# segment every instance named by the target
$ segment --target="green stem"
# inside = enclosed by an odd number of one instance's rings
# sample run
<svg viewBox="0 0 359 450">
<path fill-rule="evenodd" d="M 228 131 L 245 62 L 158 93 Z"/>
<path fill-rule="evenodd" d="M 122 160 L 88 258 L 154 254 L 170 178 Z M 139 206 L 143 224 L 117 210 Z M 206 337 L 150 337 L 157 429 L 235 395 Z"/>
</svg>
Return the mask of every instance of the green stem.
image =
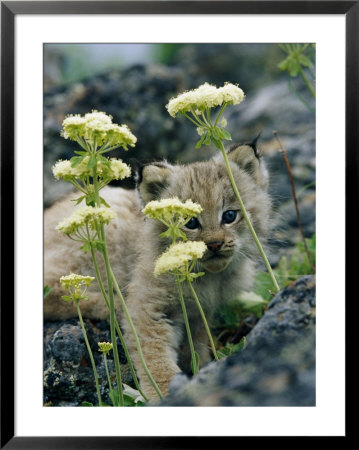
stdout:
<svg viewBox="0 0 359 450">
<path fill-rule="evenodd" d="M 83 140 L 79 137 L 76 137 L 76 141 L 80 146 L 81 147 L 86 151 L 89 151 L 89 149 L 85 140 Z"/>
<path fill-rule="evenodd" d="M 209 117 L 208 118 L 208 113 L 209 109 L 207 108 L 201 115 L 203 119 L 203 121 L 209 129 L 211 127 L 211 123 Z"/>
<path fill-rule="evenodd" d="M 216 127 L 218 122 L 224 111 L 227 106 L 227 103 L 224 103 L 221 107 L 221 108 L 218 114 L 214 124 L 214 127 Z"/>
<path fill-rule="evenodd" d="M 115 312 L 114 299 L 111 270 L 105 238 L 104 226 L 105 225 L 101 224 L 100 229 L 100 239 L 103 243 L 103 255 L 105 263 L 108 287 L 108 295 L 109 299 L 108 304 L 110 312 L 110 331 L 111 339 L 113 346 L 113 350 L 115 366 L 117 387 L 119 394 L 120 405 L 124 407 L 124 401 L 123 394 L 121 373 L 120 368 L 118 350 L 116 340 L 116 328 L 115 324 L 116 320 Z M 98 207 L 102 206 L 101 205 L 98 187 L 97 170 L 97 164 L 93 169 L 93 181 L 95 197 L 95 202 Z"/>
<path fill-rule="evenodd" d="M 120 147 L 120 145 L 116 145 L 114 146 L 105 148 L 101 148 L 101 149 L 96 152 L 100 154 L 101 154 L 109 152 Z"/>
<path fill-rule="evenodd" d="M 123 335 L 120 329 L 117 319 L 115 324 L 117 333 L 120 339 L 122 346 L 124 350 L 127 361 L 129 365 L 130 371 L 134 382 L 137 389 L 144 399 L 146 401 L 148 401 L 148 399 L 142 390 L 141 390 L 131 358 Z"/>
<path fill-rule="evenodd" d="M 221 142 L 221 149 L 229 177 L 235 194 L 240 205 L 241 211 L 246 222 L 249 228 L 253 238 L 263 259 L 263 260 L 277 292 L 281 291 L 275 277 L 265 253 L 255 231 L 251 223 L 242 200 L 234 179 L 233 175 L 226 152 L 223 145 L 223 141 L 219 141 Z"/>
<path fill-rule="evenodd" d="M 297 97 L 299 101 L 300 101 L 314 114 L 315 114 L 315 110 L 309 105 L 309 103 L 304 100 L 301 95 L 297 92 L 296 91 L 292 83 L 290 78 L 289 77 L 288 82 L 289 90 Z"/>
<path fill-rule="evenodd" d="M 108 368 L 106 353 L 104 351 L 103 355 L 105 368 L 107 376 L 109 386 L 110 396 L 111 399 L 114 406 L 116 406 L 114 401 L 113 390 L 112 385 Z"/>
<path fill-rule="evenodd" d="M 310 83 L 303 70 L 301 66 L 299 66 L 299 72 L 304 82 L 312 95 L 315 100 L 316 98 L 316 93 L 313 87 Z"/>
<path fill-rule="evenodd" d="M 195 119 L 199 122 L 202 127 L 206 128 L 210 125 L 207 123 L 199 117 L 193 109 L 194 108 L 191 108 L 191 112 Z"/>
<path fill-rule="evenodd" d="M 118 323 L 117 318 L 115 318 L 115 325 L 117 333 L 119 337 L 127 359 L 133 380 L 137 389 L 147 402 L 148 399 L 143 392 L 140 387 L 136 374 L 126 343 Z M 91 243 L 91 253 L 97 281 L 105 301 L 109 310 L 109 301 L 106 293 L 104 287 L 101 276 L 99 270 L 96 255 L 93 247 Z"/>
<path fill-rule="evenodd" d="M 197 127 L 202 127 L 202 124 L 195 122 L 196 121 L 192 119 L 188 114 L 184 113 L 184 116 L 189 120 Z"/>
<path fill-rule="evenodd" d="M 75 302 L 76 307 L 82 330 L 85 341 L 90 358 L 95 379 L 96 388 L 99 405 L 100 406 L 102 406 L 102 401 L 99 386 L 98 376 L 95 363 L 91 349 L 88 339 L 82 316 L 79 305 L 79 302 Z"/>
<path fill-rule="evenodd" d="M 119 337 L 127 359 L 133 379 L 138 390 L 145 400 L 149 400 L 147 398 L 140 388 L 139 384 L 128 349 L 118 323 L 114 310 L 114 304 L 113 307 L 113 318 L 115 322 L 115 327 Z M 115 279 L 115 286 L 119 289 L 111 268 L 108 256 L 107 247 L 105 236 L 104 226 L 102 224 L 100 232 L 100 238 L 103 242 L 104 252 L 104 256 L 109 287 L 109 293 L 113 300 L 112 279 Z M 100 288 L 110 312 L 110 328 L 111 326 L 111 306 L 106 294 L 98 267 L 94 250 L 91 244 L 91 253 L 93 258 L 97 280 L 99 281 Z M 94 175 L 93 179 L 95 195 L 95 200 L 97 205 L 100 206 L 100 201 L 97 176 L 97 170 L 95 165 L 94 170 Z M 111 341 L 116 349 L 114 352 L 114 356 L 116 368 L 116 372 L 120 374 L 119 369 L 118 354 L 116 342 Z M 122 383 L 119 389 L 123 401 Z M 110 280 L 111 282 L 111 291 L 110 288 Z M 117 353 L 117 359 L 115 358 Z"/>
<path fill-rule="evenodd" d="M 163 396 L 160 390 L 152 376 L 146 364 L 141 347 L 137 333 L 132 320 L 121 292 L 111 268 L 110 268 L 112 279 L 113 285 L 121 303 L 124 312 L 134 338 L 136 343 L 136 347 L 144 370 L 150 381 L 157 393 L 161 400 Z"/>
<path fill-rule="evenodd" d="M 74 178 L 73 180 L 69 180 L 70 183 L 75 187 L 82 192 L 82 193 L 87 194 L 87 192 Z"/>
<path fill-rule="evenodd" d="M 196 293 L 193 287 L 191 281 L 187 280 L 189 287 L 197 305 L 201 315 L 207 334 L 210 341 L 211 346 L 213 354 L 216 360 L 219 360 L 214 343 L 205 315 L 198 298 Z"/>
<path fill-rule="evenodd" d="M 113 346 L 114 359 L 115 363 L 117 385 L 119 393 L 120 403 L 121 406 L 124 406 L 124 402 L 122 385 L 122 381 L 120 369 L 119 360 L 118 350 L 116 342 L 116 329 L 115 324 L 116 318 L 115 314 L 114 299 L 112 279 L 112 271 L 110 266 L 106 243 L 105 242 L 104 230 L 104 226 L 105 225 L 101 224 L 101 237 L 104 242 L 103 248 L 105 249 L 103 253 L 105 262 L 108 284 L 109 303 L 110 311 L 110 329 L 111 339 Z"/>
<path fill-rule="evenodd" d="M 194 347 L 191 333 L 188 318 L 185 304 L 181 287 L 179 279 L 179 276 L 178 278 L 177 274 L 175 278 L 177 287 L 181 305 L 185 323 L 191 354 L 191 358 L 192 362 L 196 362 L 195 350 Z M 196 375 L 198 372 L 197 364 L 192 364 L 193 375 Z"/>
<path fill-rule="evenodd" d="M 212 126 L 211 115 L 211 109 L 209 108 L 206 109 L 206 114 L 208 121 L 209 126 Z"/>
<path fill-rule="evenodd" d="M 105 291 L 101 276 L 99 270 L 96 256 L 92 242 L 90 242 L 90 246 L 92 259 L 95 271 L 96 278 L 102 294 L 104 298 L 106 304 L 109 309 L 109 303 L 106 292 Z"/>
</svg>

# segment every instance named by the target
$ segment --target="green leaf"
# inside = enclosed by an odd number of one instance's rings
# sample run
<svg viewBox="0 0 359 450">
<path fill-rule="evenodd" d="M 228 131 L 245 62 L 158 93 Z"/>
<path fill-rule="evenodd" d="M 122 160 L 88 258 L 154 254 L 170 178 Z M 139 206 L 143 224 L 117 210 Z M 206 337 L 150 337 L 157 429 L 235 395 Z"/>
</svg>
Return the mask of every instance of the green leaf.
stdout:
<svg viewBox="0 0 359 450">
<path fill-rule="evenodd" d="M 212 129 L 211 132 L 211 137 L 215 138 L 216 139 L 220 139 L 220 136 L 219 129 L 220 128 L 216 127 Z"/>
<path fill-rule="evenodd" d="M 109 396 L 111 400 L 112 401 L 114 406 L 119 406 L 120 404 L 120 400 L 119 393 L 117 389 L 113 389 L 109 394 Z"/>
<path fill-rule="evenodd" d="M 74 153 L 78 155 L 85 156 L 87 155 L 87 152 L 85 151 L 74 151 Z"/>
<path fill-rule="evenodd" d="M 83 253 L 87 253 L 91 250 L 91 246 L 89 242 L 87 240 L 87 243 L 86 241 L 82 247 L 79 248 L 85 252 Z"/>
<path fill-rule="evenodd" d="M 105 198 L 104 200 L 101 196 L 100 199 L 101 204 L 103 204 L 107 207 L 110 208 L 110 206 L 105 200 Z"/>
<path fill-rule="evenodd" d="M 91 407 L 95 406 L 90 402 L 87 402 L 86 401 L 82 402 L 80 406 L 85 407 Z"/>
<path fill-rule="evenodd" d="M 199 356 L 197 352 L 195 350 L 193 357 L 191 359 L 191 368 L 193 375 L 196 375 L 198 373 L 199 369 Z"/>
<path fill-rule="evenodd" d="M 222 142 L 221 140 L 216 138 L 212 136 L 211 141 L 212 139 L 213 144 L 220 150 L 222 150 Z"/>
<path fill-rule="evenodd" d="M 187 280 L 187 275 L 183 275 L 178 277 L 178 282 L 181 283 Z"/>
<path fill-rule="evenodd" d="M 73 157 L 70 159 L 71 165 L 72 167 L 76 167 L 77 166 L 81 163 L 84 158 L 85 157 L 79 156 L 75 157 Z"/>
<path fill-rule="evenodd" d="M 45 285 L 43 289 L 43 298 L 45 298 L 50 293 L 51 289 L 48 285 Z"/>
<path fill-rule="evenodd" d="M 105 250 L 104 245 L 104 243 L 99 241 L 95 243 L 94 244 L 94 248 L 96 248 L 100 253 L 104 254 Z"/>
<path fill-rule="evenodd" d="M 73 298 L 69 296 L 65 295 L 61 297 L 64 301 L 68 302 L 72 302 L 73 300 Z"/>
<path fill-rule="evenodd" d="M 76 199 L 75 199 L 70 200 L 76 203 L 74 204 L 77 205 L 81 203 L 83 199 L 85 199 L 86 196 L 84 196 L 86 195 L 82 196 Z"/>
<path fill-rule="evenodd" d="M 123 395 L 124 399 L 124 406 L 135 406 L 135 402 L 133 398 L 128 395 L 125 394 Z"/>
<path fill-rule="evenodd" d="M 204 145 L 209 146 L 211 143 L 211 137 L 209 133 L 206 133 L 205 136 L 204 143 L 203 141 Z"/>
<path fill-rule="evenodd" d="M 111 167 L 111 163 L 108 158 L 101 156 L 103 155 L 99 155 L 97 156 L 98 160 L 99 161 L 104 165 L 109 168 Z"/>
<path fill-rule="evenodd" d="M 289 59 L 287 58 L 285 59 L 278 64 L 278 68 L 282 70 L 283 71 L 287 70 L 288 68 Z"/>
<path fill-rule="evenodd" d="M 205 132 L 197 142 L 195 148 L 201 148 L 202 145 L 206 137 L 207 132 L 206 134 Z"/>
<path fill-rule="evenodd" d="M 222 134 L 222 139 L 228 140 L 232 140 L 231 134 L 226 130 L 224 128 L 220 128 L 221 136 Z"/>
<path fill-rule="evenodd" d="M 195 147 L 197 149 L 201 148 L 203 142 L 201 139 L 197 141 Z"/>
<path fill-rule="evenodd" d="M 278 45 L 283 51 L 287 53 L 287 49 L 284 44 L 278 44 Z"/>
<path fill-rule="evenodd" d="M 238 303 L 242 306 L 243 312 L 248 313 L 253 313 L 257 315 L 257 317 L 262 317 L 264 307 L 267 305 L 268 301 L 265 300 L 259 295 L 254 292 L 243 292 L 238 299 Z"/>
<path fill-rule="evenodd" d="M 95 198 L 95 194 L 93 193 L 88 193 L 86 196 L 86 204 L 87 206 L 91 206 L 95 207 L 96 205 Z"/>
<path fill-rule="evenodd" d="M 270 276 L 268 272 L 258 272 L 255 276 L 254 286 L 253 287 L 253 291 L 265 300 L 269 301 L 270 300 L 271 300 L 273 296 L 272 292 L 273 288 L 273 283 Z"/>
<path fill-rule="evenodd" d="M 197 273 L 191 273 L 187 275 L 187 278 L 189 282 L 191 282 L 195 279 L 197 278 L 205 275 L 205 272 L 201 272 Z"/>
<path fill-rule="evenodd" d="M 247 345 L 247 340 L 245 336 L 244 335 L 238 344 L 238 346 L 239 350 L 243 350 Z"/>
<path fill-rule="evenodd" d="M 280 260 L 278 265 L 274 272 L 276 278 L 280 287 L 282 288 L 286 286 L 303 275 L 314 273 L 313 271 L 306 252 L 303 242 L 298 242 L 294 248 L 290 257 L 283 256 Z M 255 276 L 255 281 L 253 291 L 264 299 L 268 301 L 273 297 L 273 284 L 269 274 L 266 272 L 258 272 Z M 315 233 L 311 239 L 306 239 L 307 246 L 312 260 L 315 266 L 316 256 L 316 251 L 315 247 L 316 241 Z"/>
<path fill-rule="evenodd" d="M 96 166 L 97 162 L 96 157 L 95 155 L 91 155 L 91 156 L 88 162 L 87 167 L 90 169 L 94 168 Z"/>
<path fill-rule="evenodd" d="M 220 359 L 227 356 L 231 355 L 243 350 L 246 346 L 247 345 L 247 341 L 245 337 L 242 337 L 242 338 L 239 343 L 235 344 L 228 342 L 226 344 L 223 348 L 217 351 L 217 355 L 218 355 Z"/>
<path fill-rule="evenodd" d="M 313 64 L 306 55 L 302 54 L 301 53 L 298 57 L 298 61 L 302 66 L 307 67 L 313 67 Z"/>
<path fill-rule="evenodd" d="M 298 75 L 300 68 L 300 66 L 298 62 L 292 59 L 289 62 L 288 67 L 288 71 L 290 75 L 290 76 L 295 77 Z"/>
<path fill-rule="evenodd" d="M 164 238 L 177 239 L 177 238 L 187 241 L 187 237 L 185 233 L 181 230 L 177 228 L 173 227 L 175 228 L 170 228 L 164 232 L 160 234 L 160 237 Z"/>
</svg>

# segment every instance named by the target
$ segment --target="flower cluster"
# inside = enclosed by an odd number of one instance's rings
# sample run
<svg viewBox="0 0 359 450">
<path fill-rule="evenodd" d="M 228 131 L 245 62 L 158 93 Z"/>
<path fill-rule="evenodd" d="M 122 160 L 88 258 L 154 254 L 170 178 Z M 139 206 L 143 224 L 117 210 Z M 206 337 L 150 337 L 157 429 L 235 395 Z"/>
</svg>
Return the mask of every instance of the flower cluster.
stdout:
<svg viewBox="0 0 359 450">
<path fill-rule="evenodd" d="M 64 233 L 65 234 L 70 235 L 74 233 L 87 225 L 91 230 L 96 230 L 96 224 L 102 223 L 107 224 L 115 218 L 115 214 L 113 210 L 109 208 L 105 207 L 97 207 L 85 206 L 81 208 L 75 209 L 71 216 L 64 219 L 56 226 L 56 229 Z"/>
<path fill-rule="evenodd" d="M 53 174 L 56 179 L 62 178 L 67 180 L 73 177 L 78 179 L 92 176 L 93 172 L 93 169 L 88 167 L 90 158 L 90 156 L 85 156 L 81 161 L 81 162 L 73 167 L 71 161 L 67 160 L 59 160 L 52 168 Z M 97 160 L 96 174 L 103 178 L 113 180 L 121 180 L 130 176 L 131 174 L 131 170 L 129 166 L 120 159 L 113 158 L 109 159 L 104 158 Z"/>
<path fill-rule="evenodd" d="M 56 162 L 56 164 L 52 167 L 52 171 L 55 178 L 59 180 L 59 179 L 64 178 L 64 179 L 68 178 L 73 177 L 79 178 L 81 175 L 77 168 L 72 167 L 71 162 L 68 160 L 60 160 Z"/>
<path fill-rule="evenodd" d="M 101 352 L 107 355 L 113 348 L 113 344 L 109 342 L 98 342 L 99 350 Z"/>
<path fill-rule="evenodd" d="M 226 104 L 235 105 L 240 103 L 244 98 L 244 93 L 238 86 L 227 82 L 223 87 L 219 88 L 208 83 L 205 83 L 196 89 L 189 91 L 183 93 L 174 98 L 172 98 L 166 106 L 169 114 L 173 117 L 175 117 L 177 113 L 184 114 L 190 111 L 200 112 L 206 110 L 204 109 L 220 106 L 225 103 Z"/>
<path fill-rule="evenodd" d="M 152 201 L 148 203 L 143 210 L 144 214 L 153 219 L 161 220 L 166 222 L 170 222 L 187 221 L 193 217 L 194 217 L 202 212 L 202 207 L 197 203 L 195 203 L 190 200 L 186 200 L 186 202 L 182 202 L 176 197 L 173 198 L 163 199 L 159 201 Z"/>
<path fill-rule="evenodd" d="M 68 290 L 70 296 L 65 295 L 61 298 L 68 302 L 73 302 L 77 303 L 81 300 L 88 300 L 88 297 L 85 295 L 88 288 L 96 278 L 89 276 L 84 276 L 72 273 L 69 275 L 63 276 L 59 279 L 61 284 L 64 289 Z"/>
<path fill-rule="evenodd" d="M 122 180 L 122 179 L 130 177 L 131 173 L 131 169 L 126 163 L 122 162 L 122 160 L 114 158 L 110 158 L 110 165 L 107 172 L 106 176 L 109 178 L 116 180 Z"/>
<path fill-rule="evenodd" d="M 156 260 L 154 272 L 155 276 L 166 273 L 183 273 L 187 271 L 189 263 L 194 260 L 201 258 L 204 254 L 207 248 L 205 243 L 201 241 L 189 241 L 187 242 L 182 242 L 174 244 L 171 246 Z"/>
<path fill-rule="evenodd" d="M 60 282 L 63 288 L 67 289 L 72 288 L 78 289 L 83 287 L 86 286 L 86 287 L 90 286 L 95 279 L 94 277 L 88 276 L 84 276 L 72 273 L 69 275 L 63 276 L 60 278 Z"/>
<path fill-rule="evenodd" d="M 105 143 L 109 147 L 116 147 L 123 146 L 126 151 L 128 145 L 133 148 L 138 139 L 132 134 L 127 125 L 119 125 L 112 123 L 112 116 L 108 115 L 105 113 L 94 110 L 90 113 L 85 114 L 84 116 L 78 115 L 70 115 L 62 122 L 62 136 L 66 139 L 70 139 L 78 142 L 83 139 L 91 145 L 101 145 Z"/>
</svg>

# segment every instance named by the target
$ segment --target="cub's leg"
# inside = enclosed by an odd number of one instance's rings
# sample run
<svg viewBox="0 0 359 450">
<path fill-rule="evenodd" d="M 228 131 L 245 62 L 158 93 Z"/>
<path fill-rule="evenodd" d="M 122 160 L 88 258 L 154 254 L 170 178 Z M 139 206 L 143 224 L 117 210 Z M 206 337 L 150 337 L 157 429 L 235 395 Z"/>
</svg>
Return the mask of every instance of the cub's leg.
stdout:
<svg viewBox="0 0 359 450">
<path fill-rule="evenodd" d="M 156 320 L 144 314 L 140 322 L 146 321 L 146 327 L 142 327 L 136 326 L 137 320 L 133 320 L 136 328 L 146 365 L 162 394 L 164 397 L 168 392 L 169 384 L 174 375 L 180 371 L 176 361 L 176 351 L 172 344 L 176 340 L 175 331 L 163 320 Z M 137 349 L 135 340 L 128 326 L 124 325 L 126 332 L 126 341 L 128 345 L 130 354 L 136 368 L 136 371 L 139 377 L 141 386 L 146 396 L 151 400 L 159 400 L 159 397 L 149 379 L 142 365 Z"/>
<path fill-rule="evenodd" d="M 137 287 L 136 297 L 131 295 L 131 291 L 126 303 L 139 339 L 144 359 L 148 369 L 163 395 L 167 394 L 170 381 L 176 373 L 180 372 L 177 362 L 177 358 L 178 346 L 181 339 L 181 332 L 166 319 L 158 304 L 158 298 L 163 298 L 164 292 L 158 292 L 152 299 L 146 290 L 146 286 Z M 148 398 L 155 401 L 160 399 L 151 383 L 144 369 L 137 350 L 136 342 L 126 318 L 122 318 L 122 325 L 125 331 L 125 338 L 140 381 L 141 387 Z M 140 302 L 137 296 L 142 292 L 143 296 Z"/>
</svg>

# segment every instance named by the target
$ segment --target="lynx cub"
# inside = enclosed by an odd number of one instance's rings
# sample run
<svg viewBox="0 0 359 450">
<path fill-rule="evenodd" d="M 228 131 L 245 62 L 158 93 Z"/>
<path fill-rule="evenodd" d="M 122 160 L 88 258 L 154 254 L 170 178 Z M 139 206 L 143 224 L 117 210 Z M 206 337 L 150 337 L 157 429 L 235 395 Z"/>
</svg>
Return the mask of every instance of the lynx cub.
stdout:
<svg viewBox="0 0 359 450">
<path fill-rule="evenodd" d="M 189 240 L 203 240 L 207 245 L 208 251 L 198 265 L 207 274 L 196 280 L 194 286 L 202 306 L 209 321 L 216 306 L 222 302 L 235 298 L 240 291 L 250 289 L 258 253 L 235 197 L 221 155 L 206 162 L 198 162 L 183 166 L 158 163 L 146 165 L 138 175 L 138 192 L 114 188 L 104 188 L 102 195 L 116 212 L 118 217 L 107 227 L 107 238 L 112 267 L 123 292 L 140 340 L 146 363 L 163 394 L 167 393 L 170 380 L 179 370 L 190 372 L 190 356 L 182 313 L 173 277 L 167 274 L 155 278 L 153 274 L 155 260 L 170 243 L 159 236 L 163 229 L 161 223 L 144 217 L 140 210 L 150 200 L 177 196 L 183 201 L 191 199 L 202 206 L 203 212 L 183 229 Z M 45 283 L 53 288 L 44 302 L 45 319 L 69 318 L 76 315 L 75 307 L 61 300 L 63 292 L 59 284 L 59 276 L 73 272 L 85 275 L 93 274 L 90 257 L 78 249 L 78 245 L 54 229 L 56 224 L 63 218 L 71 214 L 74 204 L 67 198 L 54 205 L 45 212 Z M 228 154 L 235 179 L 243 200 L 259 238 L 263 241 L 269 231 L 270 215 L 270 200 L 267 193 L 268 176 L 265 168 L 257 153 L 255 146 L 243 145 L 232 148 Z M 191 294 L 183 283 L 184 294 L 195 347 L 200 357 L 200 367 L 210 359 L 206 332 Z M 127 322 L 123 321 L 122 326 L 143 390 L 153 400 L 156 395 L 143 370 L 136 351 L 136 346 Z M 83 314 L 90 318 L 108 318 L 108 311 L 98 289 L 94 288 L 89 294 L 89 300 L 81 305 Z"/>
</svg>

